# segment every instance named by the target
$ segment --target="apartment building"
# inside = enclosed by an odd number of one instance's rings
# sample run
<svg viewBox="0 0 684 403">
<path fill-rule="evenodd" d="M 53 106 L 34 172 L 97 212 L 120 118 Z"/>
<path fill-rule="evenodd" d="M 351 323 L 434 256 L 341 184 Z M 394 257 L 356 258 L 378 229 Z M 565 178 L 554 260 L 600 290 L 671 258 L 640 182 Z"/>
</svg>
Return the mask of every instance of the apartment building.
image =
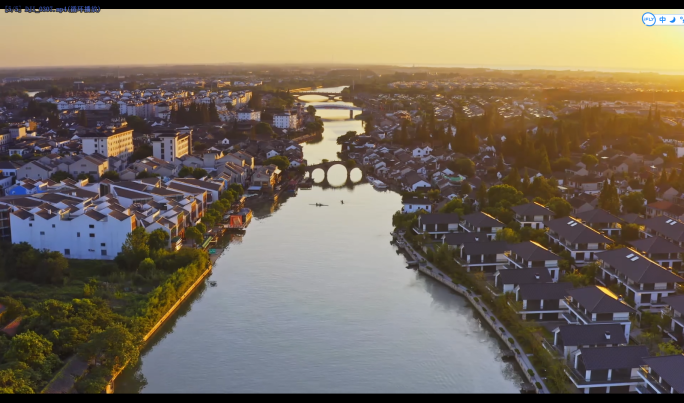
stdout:
<svg viewBox="0 0 684 403">
<path fill-rule="evenodd" d="M 175 131 L 164 131 L 166 132 L 152 133 L 157 135 L 151 141 L 153 149 L 153 157 L 169 162 L 173 162 L 182 157 L 191 153 L 190 146 L 190 134 L 185 134 Z"/>
<path fill-rule="evenodd" d="M 566 217 L 550 221 L 544 224 L 549 228 L 547 235 L 551 244 L 559 245 L 564 249 L 570 253 L 575 260 L 576 265 L 580 266 L 595 260 L 595 254 L 606 249 L 606 246 L 613 243 L 611 239 L 602 234 L 572 217 Z"/>
<path fill-rule="evenodd" d="M 133 153 L 133 129 L 125 127 L 109 129 L 102 132 L 90 132 L 80 136 L 82 141 L 83 153 L 87 155 L 98 153 L 106 157 L 118 157 L 126 160 Z"/>
</svg>

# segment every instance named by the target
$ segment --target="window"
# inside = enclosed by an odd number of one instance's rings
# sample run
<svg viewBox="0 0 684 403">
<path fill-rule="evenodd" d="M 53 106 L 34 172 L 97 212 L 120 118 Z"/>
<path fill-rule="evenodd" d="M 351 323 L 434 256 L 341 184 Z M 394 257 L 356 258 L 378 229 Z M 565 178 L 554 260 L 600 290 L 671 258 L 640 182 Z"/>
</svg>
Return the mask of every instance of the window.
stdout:
<svg viewBox="0 0 684 403">
<path fill-rule="evenodd" d="M 107 255 L 107 251 L 105 250 L 101 250 L 101 254 L 102 256 L 106 256 Z"/>
<path fill-rule="evenodd" d="M 107 245 L 105 243 L 101 243 L 101 246 L 104 247 Z"/>
<path fill-rule="evenodd" d="M 46 232 L 42 231 L 41 230 L 40 235 L 45 235 L 45 233 Z"/>
<path fill-rule="evenodd" d="M 95 234 L 94 233 L 90 233 L 89 236 L 91 237 L 95 237 Z"/>
<path fill-rule="evenodd" d="M 77 237 L 80 237 L 80 232 L 77 232 Z"/>
<path fill-rule="evenodd" d="M 90 223 L 89 228 L 94 228 L 94 226 L 95 225 L 91 224 Z"/>
<path fill-rule="evenodd" d="M 29 223 L 29 227 L 32 227 L 32 223 Z"/>
<path fill-rule="evenodd" d="M 64 255 L 68 256 L 69 254 L 70 256 L 70 249 L 65 249 L 64 251 Z"/>
<path fill-rule="evenodd" d="M 55 224 L 52 224 L 52 228 L 55 228 Z"/>
</svg>

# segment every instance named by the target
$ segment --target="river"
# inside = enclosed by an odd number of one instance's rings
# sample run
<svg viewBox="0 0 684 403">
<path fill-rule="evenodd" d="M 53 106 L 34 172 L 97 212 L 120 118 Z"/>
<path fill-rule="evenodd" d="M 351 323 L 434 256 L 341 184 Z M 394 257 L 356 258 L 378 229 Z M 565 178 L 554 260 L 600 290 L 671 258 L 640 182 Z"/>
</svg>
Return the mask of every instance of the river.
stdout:
<svg viewBox="0 0 684 403">
<path fill-rule="evenodd" d="M 254 208 L 254 217 L 243 238 L 235 238 L 217 262 L 210 279 L 217 282 L 216 288 L 203 286 L 147 344 L 137 365 L 126 369 L 116 381 L 115 393 L 302 392 L 385 392 L 389 393 L 474 392 L 518 393 L 521 378 L 513 364 L 501 361 L 501 342 L 480 321 L 466 300 L 437 282 L 413 270 L 406 270 L 406 260 L 390 243 L 391 215 L 401 207 L 399 194 L 377 191 L 365 183 L 350 187 L 303 190 L 278 204 Z M 304 156 L 312 165 L 323 159 L 336 160 L 336 137 L 350 130 L 362 131 L 360 121 L 350 120 L 348 110 L 321 109 L 317 113 L 325 120 L 324 140 L 304 146 Z M 333 187 L 345 183 L 344 167 L 331 167 L 328 180 Z M 353 172 L 352 180 L 360 178 L 360 172 Z M 316 208 L 315 202 L 328 205 Z"/>
</svg>

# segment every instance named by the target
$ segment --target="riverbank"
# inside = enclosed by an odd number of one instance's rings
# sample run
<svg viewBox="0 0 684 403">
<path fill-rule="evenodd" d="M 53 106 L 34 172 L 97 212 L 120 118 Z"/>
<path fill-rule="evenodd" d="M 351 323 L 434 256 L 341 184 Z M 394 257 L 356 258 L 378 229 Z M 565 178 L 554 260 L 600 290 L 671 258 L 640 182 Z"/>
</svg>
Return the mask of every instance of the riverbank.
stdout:
<svg viewBox="0 0 684 403">
<path fill-rule="evenodd" d="M 501 340 L 512 348 L 515 354 L 514 356 L 524 375 L 531 384 L 536 386 L 537 393 L 550 393 L 542 378 L 540 377 L 521 346 L 516 339 L 494 315 L 492 312 L 485 307 L 481 295 L 474 294 L 473 292 L 462 285 L 454 283 L 452 279 L 431 263 L 426 261 L 420 254 L 413 249 L 403 236 L 403 233 L 395 233 L 397 238 L 403 243 L 405 252 L 416 262 L 418 262 L 418 270 L 445 285 L 466 298 L 470 303 L 492 328 L 497 335 Z"/>
</svg>

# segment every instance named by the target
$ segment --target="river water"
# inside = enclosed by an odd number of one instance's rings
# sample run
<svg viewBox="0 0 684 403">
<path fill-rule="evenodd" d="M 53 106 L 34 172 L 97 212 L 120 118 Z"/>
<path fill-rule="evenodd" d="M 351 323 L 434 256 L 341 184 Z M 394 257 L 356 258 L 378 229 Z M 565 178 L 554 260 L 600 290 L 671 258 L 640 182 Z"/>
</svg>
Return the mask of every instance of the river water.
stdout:
<svg viewBox="0 0 684 403">
<path fill-rule="evenodd" d="M 276 204 L 254 208 L 254 217 L 244 237 L 233 239 L 215 266 L 210 279 L 217 282 L 217 287 L 202 286 L 147 344 L 137 365 L 126 369 L 116 381 L 116 393 L 343 392 L 429 393 L 434 392 L 489 392 L 518 393 L 521 378 L 513 365 L 500 360 L 501 344 L 489 329 L 483 326 L 467 301 L 437 282 L 413 270 L 407 270 L 405 258 L 390 244 L 391 215 L 401 207 L 399 194 L 378 191 L 366 183 L 339 188 L 314 187 Z M 304 146 L 304 155 L 311 165 L 325 158 L 333 161 L 339 148 L 334 139 L 349 130 L 362 131 L 360 121 L 350 120 L 348 110 L 319 109 L 326 125 L 322 141 Z M 346 172 L 342 166 L 332 167 L 328 177 L 331 186 L 344 185 Z M 359 180 L 360 172 L 352 172 L 352 180 Z M 315 202 L 328 205 L 316 208 Z"/>
</svg>

